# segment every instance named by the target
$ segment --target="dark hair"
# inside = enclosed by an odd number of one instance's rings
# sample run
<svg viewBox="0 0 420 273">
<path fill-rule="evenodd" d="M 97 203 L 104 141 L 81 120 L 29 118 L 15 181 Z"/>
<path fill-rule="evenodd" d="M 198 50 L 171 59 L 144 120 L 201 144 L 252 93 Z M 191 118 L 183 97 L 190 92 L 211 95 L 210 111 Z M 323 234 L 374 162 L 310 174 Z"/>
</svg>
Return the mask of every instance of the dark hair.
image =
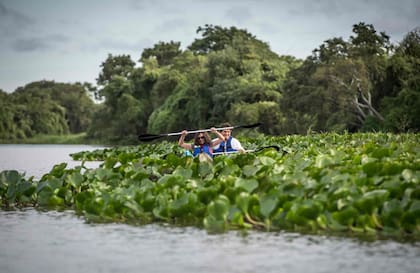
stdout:
<svg viewBox="0 0 420 273">
<path fill-rule="evenodd" d="M 208 133 L 206 132 L 198 132 L 200 133 L 196 133 L 194 137 L 194 145 L 200 145 L 199 139 L 199 135 L 202 134 L 203 134 L 203 135 L 205 139 L 205 140 L 204 144 L 211 145 L 211 141 L 212 142 L 210 137 Z"/>
<path fill-rule="evenodd" d="M 221 124 L 222 129 L 224 127 L 232 127 L 232 126 L 229 122 L 225 122 Z"/>
</svg>

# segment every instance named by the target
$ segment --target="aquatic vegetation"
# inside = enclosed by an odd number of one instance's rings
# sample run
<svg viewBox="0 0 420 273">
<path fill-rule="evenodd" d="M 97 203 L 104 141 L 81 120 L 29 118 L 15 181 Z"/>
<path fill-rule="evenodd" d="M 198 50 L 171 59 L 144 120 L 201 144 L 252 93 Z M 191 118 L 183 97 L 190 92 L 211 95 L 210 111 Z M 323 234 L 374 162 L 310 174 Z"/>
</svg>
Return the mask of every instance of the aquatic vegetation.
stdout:
<svg viewBox="0 0 420 273">
<path fill-rule="evenodd" d="M 192 225 L 205 228 L 209 232 L 223 232 L 230 229 L 255 229 L 268 231 L 289 230 L 302 232 L 356 234 L 377 234 L 393 236 L 418 236 L 420 232 L 420 134 L 341 134 L 329 133 L 304 136 L 268 137 L 242 140 L 243 145 L 252 149 L 272 145 L 281 147 L 280 151 L 273 149 L 263 149 L 258 152 L 215 157 L 213 163 L 200 162 L 193 158 L 179 156 L 183 153 L 174 143 L 164 142 L 153 144 L 115 148 L 72 154 L 73 158 L 81 161 L 81 166 L 68 170 L 66 163 L 58 164 L 38 181 L 24 176 L 13 170 L 0 172 L 0 203 L 3 208 L 34 206 L 44 209 L 73 209 L 89 221 L 100 222 L 123 222 L 133 224 L 145 224 L 155 222 L 164 222 L 176 225 Z M 103 160 L 99 168 L 87 169 L 83 163 L 89 160 Z"/>
</svg>

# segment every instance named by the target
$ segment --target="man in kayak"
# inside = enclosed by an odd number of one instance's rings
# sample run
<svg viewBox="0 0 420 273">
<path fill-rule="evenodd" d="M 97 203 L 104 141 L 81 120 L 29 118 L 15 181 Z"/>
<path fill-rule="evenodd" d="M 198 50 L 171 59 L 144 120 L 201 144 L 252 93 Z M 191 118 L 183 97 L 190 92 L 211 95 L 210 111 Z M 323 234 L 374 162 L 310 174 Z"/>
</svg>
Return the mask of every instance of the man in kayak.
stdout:
<svg viewBox="0 0 420 273">
<path fill-rule="evenodd" d="M 245 150 L 242 146 L 239 140 L 235 138 L 231 135 L 231 129 L 223 129 L 221 133 L 223 137 L 223 139 L 219 138 L 212 140 L 213 150 L 214 153 L 218 153 L 239 152 L 243 153 Z M 223 123 L 221 126 L 222 128 L 231 127 L 230 123 Z"/>
<path fill-rule="evenodd" d="M 178 141 L 179 146 L 191 152 L 194 157 L 199 156 L 201 162 L 201 158 L 212 159 L 213 155 L 213 148 L 217 143 L 213 143 L 208 133 L 204 132 L 199 132 L 195 134 L 193 143 L 185 143 L 185 137 L 188 133 L 188 130 L 183 130 L 180 137 L 179 142 Z M 211 132 L 217 135 L 219 140 L 222 141 L 224 140 L 224 136 L 213 127 L 212 126 Z"/>
</svg>

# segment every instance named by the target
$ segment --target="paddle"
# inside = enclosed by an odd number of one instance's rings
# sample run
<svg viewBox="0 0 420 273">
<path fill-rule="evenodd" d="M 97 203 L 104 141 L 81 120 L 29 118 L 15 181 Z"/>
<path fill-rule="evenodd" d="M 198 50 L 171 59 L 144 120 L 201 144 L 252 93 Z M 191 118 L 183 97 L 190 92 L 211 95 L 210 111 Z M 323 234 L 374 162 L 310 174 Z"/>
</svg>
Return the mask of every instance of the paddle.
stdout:
<svg viewBox="0 0 420 273">
<path fill-rule="evenodd" d="M 245 150 L 246 153 L 253 152 L 257 152 L 266 149 L 272 148 L 276 150 L 276 151 L 280 151 L 280 147 L 276 145 L 268 145 L 270 146 L 266 146 L 253 150 Z M 231 151 L 229 152 L 217 152 L 212 154 L 213 156 L 222 155 L 232 154 L 240 153 L 242 152 L 237 151 Z"/>
<path fill-rule="evenodd" d="M 164 137 L 180 135 L 183 133 L 181 132 L 175 132 L 173 133 L 161 134 L 155 135 L 157 134 L 142 134 L 138 136 L 139 140 L 142 141 L 150 141 Z M 230 130 L 240 128 L 253 128 L 257 127 L 261 125 L 261 123 L 254 123 L 256 124 L 246 125 L 232 126 L 228 127 L 216 128 L 216 130 Z M 202 130 L 198 130 L 188 131 L 189 134 L 194 133 L 204 132 L 208 132 L 212 130 L 210 129 L 200 129 Z"/>
</svg>

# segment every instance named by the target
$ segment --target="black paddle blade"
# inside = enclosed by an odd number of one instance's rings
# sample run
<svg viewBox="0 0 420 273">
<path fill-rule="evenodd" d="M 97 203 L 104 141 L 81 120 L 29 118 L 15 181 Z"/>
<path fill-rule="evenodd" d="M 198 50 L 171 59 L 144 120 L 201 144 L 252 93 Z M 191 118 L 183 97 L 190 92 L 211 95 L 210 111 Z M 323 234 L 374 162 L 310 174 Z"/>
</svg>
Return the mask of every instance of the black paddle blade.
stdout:
<svg viewBox="0 0 420 273">
<path fill-rule="evenodd" d="M 262 123 L 254 123 L 256 124 L 246 125 L 242 125 L 235 128 L 254 128 L 262 125 Z"/>
<path fill-rule="evenodd" d="M 265 146 L 257 149 L 256 151 L 259 151 L 267 149 L 274 149 L 278 152 L 279 152 L 281 148 L 279 146 L 275 145 L 268 145 L 270 146 Z"/>
<path fill-rule="evenodd" d="M 278 152 L 279 152 L 281 148 L 279 146 L 275 145 L 269 145 L 271 146 L 267 146 L 267 148 L 272 148 L 276 150 Z"/>
<path fill-rule="evenodd" d="M 141 141 L 150 141 L 161 138 L 162 137 L 163 137 L 162 135 L 148 134 L 141 134 L 143 135 L 139 135 L 138 138 Z"/>
</svg>

